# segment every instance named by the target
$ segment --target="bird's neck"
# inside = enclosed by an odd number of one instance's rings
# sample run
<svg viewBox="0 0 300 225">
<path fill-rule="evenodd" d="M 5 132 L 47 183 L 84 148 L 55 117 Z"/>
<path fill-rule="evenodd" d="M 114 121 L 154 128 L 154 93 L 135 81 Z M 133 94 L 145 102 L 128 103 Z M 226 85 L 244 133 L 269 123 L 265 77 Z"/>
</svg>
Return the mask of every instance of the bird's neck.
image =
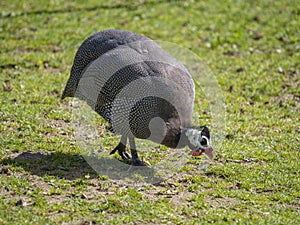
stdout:
<svg viewBox="0 0 300 225">
<path fill-rule="evenodd" d="M 185 129 L 170 127 L 168 127 L 166 135 L 161 144 L 171 148 L 182 148 L 188 145 L 189 143 L 188 139 L 186 136 L 184 131 Z"/>
</svg>

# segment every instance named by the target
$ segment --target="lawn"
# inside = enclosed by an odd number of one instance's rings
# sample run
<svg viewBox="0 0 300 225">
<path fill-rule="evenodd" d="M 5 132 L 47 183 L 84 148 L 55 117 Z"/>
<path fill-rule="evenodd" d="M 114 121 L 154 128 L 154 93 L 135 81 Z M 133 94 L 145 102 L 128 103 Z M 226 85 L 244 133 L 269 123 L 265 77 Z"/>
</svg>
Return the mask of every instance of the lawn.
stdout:
<svg viewBox="0 0 300 225">
<path fill-rule="evenodd" d="M 300 6 L 297 1 L 287 0 L 244 1 L 240 0 L 176 1 L 59 1 L 15 0 L 0 2 L 0 103 L 0 224 L 218 224 L 300 224 Z M 216 155 L 214 160 L 207 165 L 204 157 L 190 158 L 186 149 L 181 150 L 186 158 L 183 165 L 172 172 L 165 170 L 164 178 L 160 183 L 141 181 L 133 182 L 95 171 L 79 143 L 74 126 L 74 103 L 71 99 L 59 100 L 68 77 L 76 51 L 85 38 L 94 33 L 109 28 L 123 29 L 146 35 L 155 40 L 168 42 L 194 53 L 217 82 L 222 100 L 226 106 L 226 121 L 224 112 L 218 126 L 214 123 L 216 115 L 214 103 L 205 100 L 205 87 L 198 85 L 195 108 L 199 124 L 208 123 L 212 128 L 212 134 L 223 134 L 216 141 Z M 172 153 L 171 149 L 146 142 L 138 142 L 144 150 L 140 154 L 152 164 L 168 159 Z M 88 112 L 97 122 L 97 134 L 101 136 L 104 152 L 109 152 L 119 140 L 106 130 L 102 120 L 92 112 Z M 119 161 L 112 156 L 110 160 Z"/>
</svg>

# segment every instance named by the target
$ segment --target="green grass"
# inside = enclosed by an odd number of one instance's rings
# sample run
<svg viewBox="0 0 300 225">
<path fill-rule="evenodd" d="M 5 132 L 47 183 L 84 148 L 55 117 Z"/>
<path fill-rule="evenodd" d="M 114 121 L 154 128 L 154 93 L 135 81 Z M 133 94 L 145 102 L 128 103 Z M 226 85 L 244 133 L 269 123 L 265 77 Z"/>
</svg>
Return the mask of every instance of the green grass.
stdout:
<svg viewBox="0 0 300 225">
<path fill-rule="evenodd" d="M 44 2 L 32 0 L 28 1 L 1 1 L 0 6 L 0 71 L 1 99 L 0 122 L 0 224 L 199 224 L 300 224 L 300 57 L 300 8 L 297 1 L 232 1 L 129 1 L 50 1 Z M 202 159 L 191 159 L 186 166 L 160 185 L 145 183 L 127 183 L 96 173 L 83 158 L 71 125 L 72 115 L 70 100 L 60 101 L 60 96 L 68 78 L 74 55 L 81 42 L 91 34 L 109 28 L 127 29 L 159 40 L 173 42 L 196 53 L 216 77 L 221 87 L 226 107 L 226 138 L 217 152 L 215 160 L 204 170 L 195 169 Z M 160 146 L 160 152 L 145 154 L 145 159 L 155 160 L 168 157 L 167 149 Z M 103 146 L 110 151 L 118 141 L 103 131 L 100 126 L 99 131 L 108 138 Z M 207 114 L 202 115 L 200 97 L 197 93 L 196 108 L 207 121 Z"/>
</svg>

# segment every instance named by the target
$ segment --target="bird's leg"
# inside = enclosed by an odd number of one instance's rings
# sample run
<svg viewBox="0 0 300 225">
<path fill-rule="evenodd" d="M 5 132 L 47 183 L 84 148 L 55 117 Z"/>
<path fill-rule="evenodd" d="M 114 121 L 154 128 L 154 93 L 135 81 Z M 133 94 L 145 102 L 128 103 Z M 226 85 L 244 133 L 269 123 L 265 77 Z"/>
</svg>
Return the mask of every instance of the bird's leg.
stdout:
<svg viewBox="0 0 300 225">
<path fill-rule="evenodd" d="M 131 157 L 131 164 L 134 166 L 145 166 L 146 164 L 142 161 L 139 159 L 138 154 L 137 152 L 135 143 L 134 138 L 129 138 L 130 147 L 132 159 Z"/>
<path fill-rule="evenodd" d="M 120 156 L 121 156 L 123 160 L 126 159 L 131 159 L 131 156 L 130 155 L 126 150 L 127 137 L 123 135 L 122 135 L 119 143 L 110 153 L 110 154 L 114 154 L 117 150 Z"/>
</svg>

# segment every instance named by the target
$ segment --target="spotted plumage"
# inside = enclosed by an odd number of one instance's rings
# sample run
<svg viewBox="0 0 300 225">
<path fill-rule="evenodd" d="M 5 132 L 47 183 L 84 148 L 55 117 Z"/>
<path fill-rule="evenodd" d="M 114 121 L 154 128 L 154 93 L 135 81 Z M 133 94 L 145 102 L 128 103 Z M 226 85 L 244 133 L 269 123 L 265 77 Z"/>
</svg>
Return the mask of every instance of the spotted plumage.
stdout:
<svg viewBox="0 0 300 225">
<path fill-rule="evenodd" d="M 95 34 L 86 39 L 79 48 L 76 54 L 69 79 L 63 92 L 62 99 L 69 97 L 76 97 L 84 101 L 110 124 L 109 130 L 122 136 L 120 142 L 111 153 L 118 151 L 122 158 L 132 158 L 132 165 L 143 165 L 144 163 L 139 160 L 134 141 L 135 138 L 148 139 L 172 148 L 181 148 L 187 146 L 191 148 L 206 148 L 210 143 L 209 129 L 206 127 L 200 132 L 191 127 L 191 122 L 195 91 L 192 78 L 187 69 L 178 61 L 166 52 L 152 40 L 144 36 L 127 31 L 115 30 L 106 30 Z M 132 157 L 126 151 L 127 140 L 129 140 Z"/>
</svg>

